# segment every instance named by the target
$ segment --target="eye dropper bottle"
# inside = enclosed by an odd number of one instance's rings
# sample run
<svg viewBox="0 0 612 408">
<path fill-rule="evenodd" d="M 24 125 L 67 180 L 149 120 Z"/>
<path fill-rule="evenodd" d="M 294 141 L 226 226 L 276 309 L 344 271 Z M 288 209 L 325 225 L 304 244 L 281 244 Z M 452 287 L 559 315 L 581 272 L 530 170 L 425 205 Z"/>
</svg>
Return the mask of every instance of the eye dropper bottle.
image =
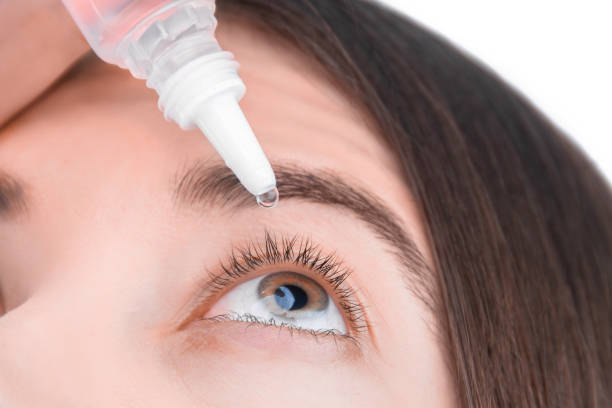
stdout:
<svg viewBox="0 0 612 408">
<path fill-rule="evenodd" d="M 134 77 L 146 80 L 146 85 L 156 90 L 159 96 L 158 105 L 167 120 L 175 121 L 183 130 L 200 128 L 213 146 L 246 189 L 255 196 L 259 205 L 268 208 L 274 207 L 278 201 L 275 176 L 270 165 L 238 103 L 247 89 L 237 73 L 239 66 L 232 53 L 221 49 L 214 35 L 217 21 L 214 16 L 215 0 L 62 0 L 68 10 L 96 54 L 104 61 L 129 70 Z"/>
</svg>

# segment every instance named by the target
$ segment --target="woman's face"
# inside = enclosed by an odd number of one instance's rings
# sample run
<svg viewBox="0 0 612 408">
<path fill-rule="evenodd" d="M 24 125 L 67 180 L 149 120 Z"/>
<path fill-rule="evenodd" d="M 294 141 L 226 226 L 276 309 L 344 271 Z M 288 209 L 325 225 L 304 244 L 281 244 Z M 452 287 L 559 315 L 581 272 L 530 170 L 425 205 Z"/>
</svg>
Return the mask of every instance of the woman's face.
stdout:
<svg viewBox="0 0 612 408">
<path fill-rule="evenodd" d="M 26 205 L 0 206 L 0 278 L 6 313 L 0 320 L 0 403 L 8 406 L 243 407 L 284 406 L 452 406 L 453 396 L 434 317 L 424 303 L 422 282 L 434 279 L 420 261 L 431 264 L 422 226 L 396 160 L 353 103 L 340 94 L 301 56 L 239 23 L 221 20 L 217 33 L 221 46 L 234 52 L 248 90 L 240 104 L 277 173 L 282 201 L 274 210 L 261 209 L 226 173 L 219 158 L 200 131 L 184 131 L 164 120 L 156 105 L 156 94 L 126 72 L 91 59 L 73 75 L 0 133 L 0 172 L 22 184 Z M 7 194 L 16 190 L 0 183 Z"/>
</svg>

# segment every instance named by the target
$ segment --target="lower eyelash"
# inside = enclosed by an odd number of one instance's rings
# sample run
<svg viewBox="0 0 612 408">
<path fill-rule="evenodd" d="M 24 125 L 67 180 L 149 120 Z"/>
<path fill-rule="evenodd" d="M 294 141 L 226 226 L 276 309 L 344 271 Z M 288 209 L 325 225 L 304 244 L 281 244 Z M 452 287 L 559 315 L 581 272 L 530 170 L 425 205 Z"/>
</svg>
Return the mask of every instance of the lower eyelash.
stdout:
<svg viewBox="0 0 612 408">
<path fill-rule="evenodd" d="M 318 339 L 331 337 L 335 340 L 339 339 L 353 341 L 351 342 L 358 343 L 355 337 L 349 334 L 344 334 L 335 329 L 325 330 L 304 329 L 300 327 L 284 322 L 279 322 L 272 318 L 266 320 L 247 313 L 243 314 L 233 313 L 234 312 L 200 319 L 204 321 L 219 322 L 236 321 L 249 323 L 248 327 L 253 325 L 260 326 L 274 326 L 279 328 L 279 330 L 288 330 L 292 335 L 296 332 L 309 334 Z"/>
<path fill-rule="evenodd" d="M 351 273 L 334 254 L 325 255 L 320 247 L 307 238 L 296 235 L 291 238 L 278 237 L 265 230 L 265 236 L 263 241 L 251 241 L 246 246 L 234 248 L 226 261 L 221 263 L 220 268 L 221 272 L 217 274 L 209 273 L 208 289 L 206 297 L 203 303 L 207 303 L 212 296 L 224 291 L 241 278 L 250 274 L 259 268 L 265 266 L 279 264 L 288 264 L 303 267 L 321 277 L 333 291 L 332 299 L 335 298 L 337 304 L 343 312 L 351 331 L 357 334 L 368 330 L 363 307 L 357 299 L 353 290 L 344 283 Z M 266 324 L 255 316 L 250 316 L 248 321 L 259 324 Z M 335 333 L 339 336 L 346 336 L 354 339 L 352 335 Z M 278 323 L 274 326 L 287 327 L 286 323 Z M 324 330 L 317 334 L 329 335 L 328 331 Z M 307 331 L 293 325 L 292 329 Z"/>
</svg>

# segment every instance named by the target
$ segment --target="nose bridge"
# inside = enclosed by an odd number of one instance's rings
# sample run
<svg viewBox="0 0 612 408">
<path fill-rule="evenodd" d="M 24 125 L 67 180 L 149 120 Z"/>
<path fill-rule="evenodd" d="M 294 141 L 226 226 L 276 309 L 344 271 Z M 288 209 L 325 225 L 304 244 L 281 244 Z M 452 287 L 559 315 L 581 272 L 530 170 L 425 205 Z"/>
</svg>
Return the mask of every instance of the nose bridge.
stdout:
<svg viewBox="0 0 612 408">
<path fill-rule="evenodd" d="M 153 220 L 147 221 L 146 215 L 132 216 L 127 210 L 124 216 L 113 211 L 114 218 L 102 215 L 68 230 L 45 266 L 48 276 L 27 301 L 0 319 L 0 402 L 10 403 L 10 395 L 54 396 L 59 404 L 48 403 L 44 406 L 85 406 L 90 399 L 117 402 L 107 395 L 110 390 L 135 393 L 134 398 L 142 398 L 156 389 L 159 393 L 172 387 L 154 356 L 160 339 L 150 338 L 151 329 L 168 317 L 181 300 L 176 296 L 185 267 L 185 252 L 183 246 L 173 230 L 160 231 L 159 223 Z M 16 399 L 15 406 L 42 406 L 39 399 Z M 115 402 L 105 406 L 118 406 Z"/>
<path fill-rule="evenodd" d="M 97 242 L 92 242 L 79 256 L 65 262 L 69 270 L 57 285 L 62 287 L 57 290 L 66 298 L 72 299 L 73 304 L 82 308 L 88 314 L 82 319 L 95 318 L 96 321 L 88 323 L 89 326 L 121 336 L 144 328 L 155 310 L 157 304 L 156 293 L 163 266 L 160 257 L 160 248 L 154 241 L 135 234 L 119 234 L 111 240 L 103 237 Z"/>
<path fill-rule="evenodd" d="M 147 297 L 142 291 L 147 287 L 137 277 L 140 271 L 151 267 L 150 256 L 145 256 L 146 250 L 118 240 L 103 246 L 97 245 L 91 250 L 84 250 L 68 262 L 58 262 L 56 268 L 62 268 L 64 273 L 53 275 L 57 277 L 34 293 L 29 300 L 0 319 L 0 401 L 19 401 L 22 406 L 36 406 L 36 396 L 52 396 L 65 406 L 80 406 L 90 398 L 102 398 L 97 394 L 114 387 L 120 388 L 114 379 L 120 378 L 121 374 L 132 369 L 137 375 L 138 367 L 130 367 L 131 356 L 136 352 L 137 339 L 140 328 L 136 323 L 146 320 L 147 305 L 142 302 L 133 302 L 134 296 Z M 31 405 L 27 397 L 24 393 L 32 394 Z"/>
<path fill-rule="evenodd" d="M 17 406 L 36 406 L 34 396 L 46 395 L 51 396 L 64 395 L 68 396 L 72 392 L 81 393 L 72 389 L 77 382 L 82 390 L 86 390 L 95 382 L 93 376 L 94 356 L 99 356 L 102 351 L 99 346 L 103 341 L 97 326 L 86 323 L 96 319 L 87 319 L 88 313 L 87 307 L 76 307 L 72 301 L 64 296 L 60 297 L 50 292 L 39 292 L 25 303 L 5 316 L 0 322 L 0 400 L 18 401 L 22 404 Z M 72 402 L 68 398 L 66 403 Z"/>
<path fill-rule="evenodd" d="M 58 292 L 48 288 L 47 292 L 38 294 L 12 313 L 0 320 L 0 406 L 40 406 L 57 407 L 106 406 L 148 406 L 155 407 L 178 406 L 194 406 L 180 383 L 175 381 L 174 375 L 161 363 L 155 352 L 157 345 L 143 343 L 139 337 L 140 329 L 126 326 L 125 315 L 142 313 L 134 310 L 122 310 L 122 306 L 110 307 L 109 313 L 103 314 L 97 309 L 98 296 L 107 296 L 108 290 L 84 290 L 79 293 Z M 114 300 L 121 303 L 119 294 Z M 174 405 L 179 400 L 182 404 Z"/>
</svg>

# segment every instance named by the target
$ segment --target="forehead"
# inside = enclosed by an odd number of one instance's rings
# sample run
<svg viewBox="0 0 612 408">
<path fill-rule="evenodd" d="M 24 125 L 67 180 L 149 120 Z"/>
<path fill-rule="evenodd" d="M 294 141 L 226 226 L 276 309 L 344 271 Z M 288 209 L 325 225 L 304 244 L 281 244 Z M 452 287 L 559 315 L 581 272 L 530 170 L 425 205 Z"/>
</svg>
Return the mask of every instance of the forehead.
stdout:
<svg viewBox="0 0 612 408">
<path fill-rule="evenodd" d="M 365 157 L 370 157 L 369 162 L 384 171 L 399 175 L 399 168 L 396 159 L 383 140 L 369 125 L 366 113 L 359 109 L 360 101 L 351 101 L 338 89 L 331 82 L 321 66 L 300 52 L 292 45 L 279 40 L 269 33 L 264 34 L 248 25 L 231 20 L 221 20 L 215 34 L 223 47 L 232 51 L 241 65 L 240 74 L 247 86 L 247 93 L 240 103 L 265 150 L 268 146 L 283 149 L 285 155 L 293 155 L 295 160 L 302 160 L 299 151 L 309 155 L 308 161 L 317 160 L 317 164 L 332 167 L 342 166 L 346 160 L 348 166 L 362 166 Z"/>
<path fill-rule="evenodd" d="M 156 104 L 156 94 L 126 72 L 90 58 L 65 81 L 0 134 L 0 161 L 4 170 L 25 181 L 42 201 L 57 208 L 64 207 L 68 199 L 75 206 L 108 205 L 119 196 L 132 206 L 137 196 L 163 194 L 168 176 L 185 163 L 200 159 L 218 160 L 217 155 L 199 131 L 184 131 L 165 121 Z M 264 150 L 271 160 L 289 162 L 308 167 L 320 167 L 331 169 L 380 195 L 407 225 L 415 225 L 417 217 L 394 154 L 387 147 L 380 136 L 368 126 L 365 114 L 328 81 L 316 65 L 291 47 L 236 21 L 220 20 L 216 36 L 224 48 L 232 51 L 241 65 L 240 74 L 248 88 L 241 105 Z M 424 245 L 420 232 L 415 232 L 415 241 Z"/>
</svg>

